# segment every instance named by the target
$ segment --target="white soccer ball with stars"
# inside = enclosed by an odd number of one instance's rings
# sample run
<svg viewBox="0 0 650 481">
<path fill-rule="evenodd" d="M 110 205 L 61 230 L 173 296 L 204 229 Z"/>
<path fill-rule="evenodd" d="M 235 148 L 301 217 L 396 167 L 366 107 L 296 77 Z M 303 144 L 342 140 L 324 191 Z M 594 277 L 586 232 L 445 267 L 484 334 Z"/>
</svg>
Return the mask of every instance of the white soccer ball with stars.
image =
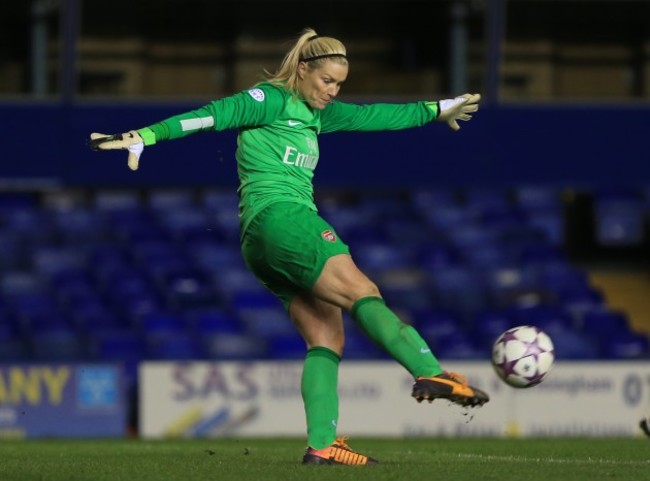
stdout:
<svg viewBox="0 0 650 481">
<path fill-rule="evenodd" d="M 493 345 L 492 354 L 492 364 L 498 376 L 507 384 L 516 388 L 529 388 L 542 382 L 550 371 L 555 361 L 554 347 L 551 339 L 545 332 L 534 326 L 525 325 L 508 329 L 499 336 Z"/>
</svg>

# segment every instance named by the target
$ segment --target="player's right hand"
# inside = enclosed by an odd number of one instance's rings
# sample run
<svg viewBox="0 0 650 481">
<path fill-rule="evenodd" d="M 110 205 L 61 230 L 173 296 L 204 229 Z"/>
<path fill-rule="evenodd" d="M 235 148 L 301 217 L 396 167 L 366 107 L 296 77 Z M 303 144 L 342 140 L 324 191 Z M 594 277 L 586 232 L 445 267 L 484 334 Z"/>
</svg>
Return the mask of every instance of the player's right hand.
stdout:
<svg viewBox="0 0 650 481">
<path fill-rule="evenodd" d="M 128 150 L 128 165 L 130 169 L 134 171 L 138 169 L 140 157 L 144 148 L 144 141 L 137 131 L 130 131 L 126 133 L 109 135 L 98 133 L 91 133 L 90 138 L 90 148 L 93 150 Z"/>
</svg>

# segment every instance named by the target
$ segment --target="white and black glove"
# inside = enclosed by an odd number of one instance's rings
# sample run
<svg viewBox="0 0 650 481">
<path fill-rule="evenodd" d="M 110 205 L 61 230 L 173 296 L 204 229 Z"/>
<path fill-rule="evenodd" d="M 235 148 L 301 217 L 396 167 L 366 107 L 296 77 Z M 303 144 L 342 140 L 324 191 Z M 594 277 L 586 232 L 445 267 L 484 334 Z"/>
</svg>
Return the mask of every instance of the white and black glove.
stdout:
<svg viewBox="0 0 650 481">
<path fill-rule="evenodd" d="M 460 127 L 457 121 L 469 121 L 472 117 L 472 113 L 476 112 L 479 108 L 480 94 L 467 94 L 450 99 L 440 100 L 437 102 L 438 110 L 438 116 L 435 120 L 446 122 L 452 130 L 457 131 Z"/>
<path fill-rule="evenodd" d="M 90 138 L 90 148 L 93 150 L 128 150 L 128 165 L 130 169 L 134 171 L 138 169 L 139 165 L 139 160 L 144 148 L 144 141 L 137 131 L 130 131 L 126 133 L 109 135 L 98 133 L 91 133 Z"/>
</svg>

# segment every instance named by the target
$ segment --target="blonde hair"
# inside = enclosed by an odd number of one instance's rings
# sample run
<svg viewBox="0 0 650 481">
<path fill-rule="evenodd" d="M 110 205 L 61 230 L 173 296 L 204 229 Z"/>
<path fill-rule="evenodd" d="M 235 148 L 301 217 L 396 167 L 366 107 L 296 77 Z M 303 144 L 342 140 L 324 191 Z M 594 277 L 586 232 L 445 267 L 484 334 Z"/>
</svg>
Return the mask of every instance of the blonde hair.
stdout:
<svg viewBox="0 0 650 481">
<path fill-rule="evenodd" d="M 284 58 L 280 66 L 275 73 L 265 72 L 267 81 L 277 85 L 281 85 L 291 91 L 295 91 L 296 87 L 298 66 L 301 61 L 307 62 L 309 69 L 316 69 L 321 67 L 326 60 L 333 61 L 344 65 L 348 65 L 345 47 L 342 42 L 337 39 L 330 37 L 320 37 L 313 28 L 306 28 L 302 32 L 291 49 Z"/>
</svg>

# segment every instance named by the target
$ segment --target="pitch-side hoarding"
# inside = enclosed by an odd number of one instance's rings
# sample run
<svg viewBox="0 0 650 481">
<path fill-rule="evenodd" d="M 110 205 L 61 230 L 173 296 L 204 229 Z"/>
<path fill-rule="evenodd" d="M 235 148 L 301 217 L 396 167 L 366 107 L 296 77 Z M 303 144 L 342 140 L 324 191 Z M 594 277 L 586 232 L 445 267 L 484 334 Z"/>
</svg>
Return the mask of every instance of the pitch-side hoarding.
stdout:
<svg viewBox="0 0 650 481">
<path fill-rule="evenodd" d="M 558 362 L 542 385 L 527 389 L 513 389 L 499 380 L 489 363 L 449 362 L 444 367 L 468 376 L 470 383 L 487 391 L 492 400 L 480 409 L 465 409 L 442 400 L 419 404 L 410 397 L 411 377 L 400 365 L 383 362 L 342 362 L 340 369 L 340 407 L 339 434 L 366 436 L 639 436 L 638 420 L 650 410 L 650 364 L 643 362 L 604 363 L 598 362 Z M 290 361 L 255 363 L 226 362 L 168 363 L 144 363 L 140 369 L 140 433 L 145 438 L 246 436 L 305 436 L 305 419 L 300 390 L 302 363 Z"/>
<path fill-rule="evenodd" d="M 127 413 L 121 369 L 117 365 L 103 364 L 0 364 L 0 438 L 76 437 L 119 437 L 126 435 Z"/>
</svg>

